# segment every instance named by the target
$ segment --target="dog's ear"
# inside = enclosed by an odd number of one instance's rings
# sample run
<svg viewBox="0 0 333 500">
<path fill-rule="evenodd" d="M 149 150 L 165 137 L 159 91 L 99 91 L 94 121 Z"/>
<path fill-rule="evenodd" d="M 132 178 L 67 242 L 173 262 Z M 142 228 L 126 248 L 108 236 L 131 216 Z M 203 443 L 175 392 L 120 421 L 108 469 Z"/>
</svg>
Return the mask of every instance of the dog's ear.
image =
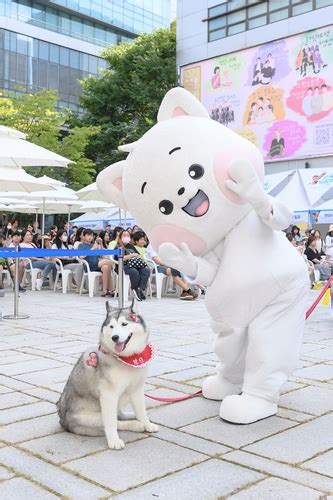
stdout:
<svg viewBox="0 0 333 500">
<path fill-rule="evenodd" d="M 132 301 L 130 308 L 131 308 L 131 312 L 137 314 L 139 314 L 138 301 L 135 300 L 135 298 L 133 298 Z"/>
<path fill-rule="evenodd" d="M 112 307 L 109 301 L 106 301 L 105 306 L 106 304 L 106 310 L 109 315 L 110 311 L 111 313 Z"/>
</svg>

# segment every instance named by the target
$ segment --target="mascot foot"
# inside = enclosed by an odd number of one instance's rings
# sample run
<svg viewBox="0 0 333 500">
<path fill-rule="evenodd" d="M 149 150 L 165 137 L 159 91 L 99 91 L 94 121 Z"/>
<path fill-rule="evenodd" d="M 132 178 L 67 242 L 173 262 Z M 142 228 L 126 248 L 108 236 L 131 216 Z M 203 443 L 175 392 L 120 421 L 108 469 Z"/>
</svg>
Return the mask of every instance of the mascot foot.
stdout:
<svg viewBox="0 0 333 500">
<path fill-rule="evenodd" d="M 249 424 L 274 415 L 277 413 L 277 404 L 264 399 L 246 394 L 240 395 L 232 395 L 225 398 L 221 404 L 220 409 L 220 417 L 226 421 L 237 424 Z"/>
<path fill-rule="evenodd" d="M 241 388 L 229 382 L 222 377 L 218 375 L 213 375 L 215 376 L 210 376 L 204 380 L 202 388 L 203 396 L 208 399 L 216 400 L 221 401 L 226 397 L 230 395 L 241 394 Z"/>
</svg>

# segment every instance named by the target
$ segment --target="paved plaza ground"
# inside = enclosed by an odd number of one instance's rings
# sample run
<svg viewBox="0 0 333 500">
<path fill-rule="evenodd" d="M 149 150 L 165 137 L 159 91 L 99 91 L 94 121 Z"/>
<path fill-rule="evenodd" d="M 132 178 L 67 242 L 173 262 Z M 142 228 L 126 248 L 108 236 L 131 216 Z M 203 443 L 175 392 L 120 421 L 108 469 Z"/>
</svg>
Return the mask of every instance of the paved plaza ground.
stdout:
<svg viewBox="0 0 333 500">
<path fill-rule="evenodd" d="M 64 295 L 45 290 L 38 292 L 29 291 L 19 299 L 21 311 L 30 314 L 30 320 L 0 321 L 0 499 L 46 499 L 56 498 L 93 499 L 117 496 L 122 499 L 182 499 L 201 500 L 223 498 L 264 500 L 333 498 L 333 319 L 326 308 L 319 307 L 307 322 L 300 366 L 284 387 L 277 416 L 246 426 L 236 426 L 221 421 L 218 417 L 219 403 L 198 398 L 174 404 L 163 404 L 147 400 L 151 420 L 161 425 L 159 433 L 153 435 L 122 432 L 121 436 L 127 444 L 123 451 L 108 450 L 105 438 L 82 437 L 63 432 L 59 425 L 55 405 L 73 365 L 81 352 L 90 346 L 96 346 L 99 328 L 105 314 L 104 299 L 74 294 Z M 214 373 L 215 358 L 212 352 L 213 336 L 208 326 L 208 317 L 202 297 L 193 303 L 185 303 L 176 298 L 151 299 L 142 304 L 141 310 L 151 328 L 151 339 L 159 352 L 151 366 L 146 390 L 156 395 L 172 397 L 198 390 L 205 376 Z M 0 303 L 3 314 L 12 312 L 13 293 L 9 291 Z"/>
</svg>

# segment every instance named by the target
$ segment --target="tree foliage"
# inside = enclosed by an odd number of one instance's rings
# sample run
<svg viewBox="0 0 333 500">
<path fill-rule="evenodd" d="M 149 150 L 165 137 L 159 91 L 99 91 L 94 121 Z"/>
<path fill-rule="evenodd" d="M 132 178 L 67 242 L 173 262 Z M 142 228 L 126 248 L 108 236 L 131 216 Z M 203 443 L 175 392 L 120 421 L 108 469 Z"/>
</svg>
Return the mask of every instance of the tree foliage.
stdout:
<svg viewBox="0 0 333 500">
<path fill-rule="evenodd" d="M 101 133 L 93 137 L 87 152 L 95 161 L 99 170 L 109 164 L 122 158 L 123 154 L 116 150 L 119 144 L 135 141 L 145 133 L 156 121 L 157 110 L 164 95 L 168 90 L 176 85 L 176 40 L 175 25 L 168 29 L 160 29 L 148 34 L 142 34 L 131 43 L 126 43 L 106 49 L 103 54 L 107 62 L 108 67 L 100 77 L 89 77 L 82 82 L 83 93 L 81 99 L 81 104 L 85 109 L 86 113 L 80 121 L 81 124 L 87 124 L 101 127 Z"/>
<path fill-rule="evenodd" d="M 33 143 L 46 148 L 71 160 L 76 163 L 70 164 L 68 168 L 56 168 L 44 167 L 27 169 L 31 174 L 36 176 L 47 175 L 65 182 L 74 189 L 78 189 L 92 182 L 95 176 L 95 166 L 92 160 L 87 158 L 85 151 L 90 139 L 99 132 L 99 128 L 90 126 L 81 127 L 76 126 L 69 130 L 64 127 L 67 115 L 55 109 L 57 98 L 56 94 L 49 90 L 43 90 L 35 94 L 22 94 L 14 98 L 8 97 L 0 97 L 0 124 L 19 130 L 27 134 L 27 140 Z"/>
</svg>

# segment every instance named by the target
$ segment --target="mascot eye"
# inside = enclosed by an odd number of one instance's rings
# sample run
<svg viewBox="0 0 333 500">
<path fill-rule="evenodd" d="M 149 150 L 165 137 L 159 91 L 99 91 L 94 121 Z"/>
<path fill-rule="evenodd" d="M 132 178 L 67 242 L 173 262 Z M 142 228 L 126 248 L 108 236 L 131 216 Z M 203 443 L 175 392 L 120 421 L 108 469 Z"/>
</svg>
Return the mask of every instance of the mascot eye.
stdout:
<svg viewBox="0 0 333 500">
<path fill-rule="evenodd" d="M 171 201 L 167 200 L 164 200 L 159 203 L 159 210 L 160 210 L 162 214 L 167 215 L 171 214 L 173 210 L 173 205 Z"/>
<path fill-rule="evenodd" d="M 188 172 L 190 177 L 195 180 L 200 179 L 204 174 L 204 169 L 201 165 L 197 164 L 192 164 L 194 165 L 191 165 Z"/>
</svg>

